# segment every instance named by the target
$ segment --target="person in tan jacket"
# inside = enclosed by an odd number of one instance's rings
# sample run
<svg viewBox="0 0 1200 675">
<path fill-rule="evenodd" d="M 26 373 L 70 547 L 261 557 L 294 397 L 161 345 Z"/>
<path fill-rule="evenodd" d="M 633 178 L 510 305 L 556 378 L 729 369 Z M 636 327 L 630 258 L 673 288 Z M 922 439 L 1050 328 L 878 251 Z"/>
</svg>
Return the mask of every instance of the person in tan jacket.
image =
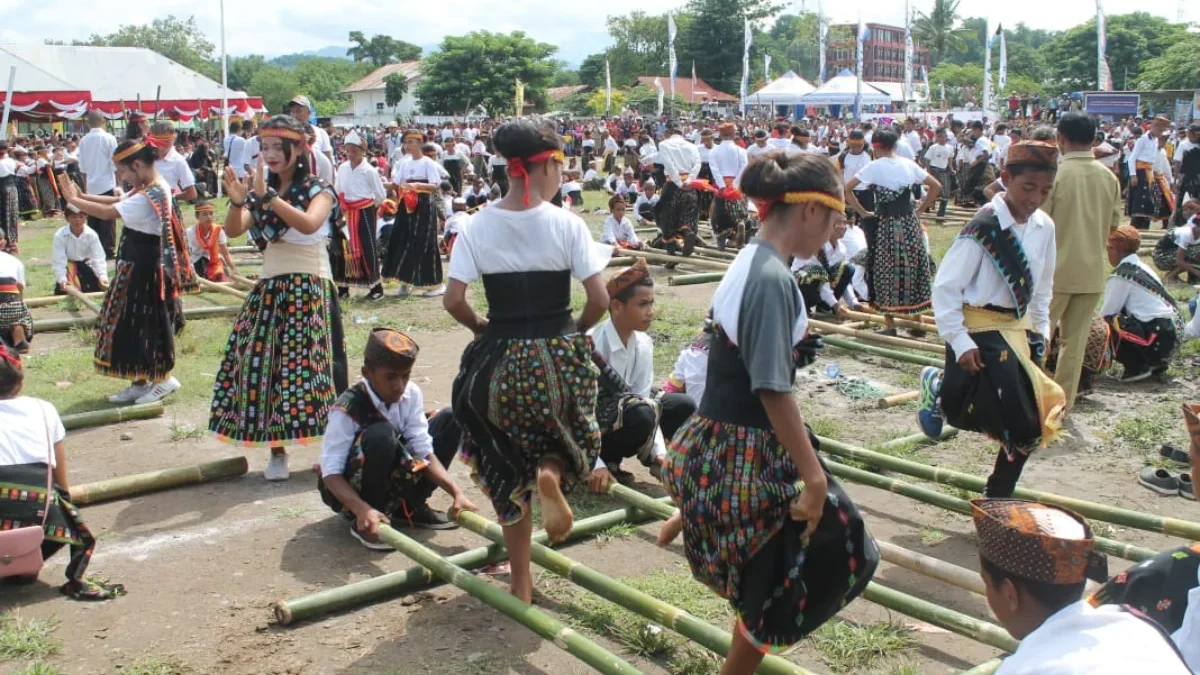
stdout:
<svg viewBox="0 0 1200 675">
<path fill-rule="evenodd" d="M 1083 112 L 1072 112 L 1061 116 L 1057 126 L 1057 142 L 1063 155 L 1052 190 L 1042 209 L 1054 220 L 1058 255 L 1050 310 L 1052 327 L 1056 325 L 1061 346 L 1054 378 L 1066 394 L 1068 410 L 1074 405 L 1090 328 L 1106 284 L 1106 249 L 1109 233 L 1121 225 L 1124 217 L 1119 183 L 1111 171 L 1094 158 L 1091 147 L 1095 136 L 1095 122 Z"/>
</svg>

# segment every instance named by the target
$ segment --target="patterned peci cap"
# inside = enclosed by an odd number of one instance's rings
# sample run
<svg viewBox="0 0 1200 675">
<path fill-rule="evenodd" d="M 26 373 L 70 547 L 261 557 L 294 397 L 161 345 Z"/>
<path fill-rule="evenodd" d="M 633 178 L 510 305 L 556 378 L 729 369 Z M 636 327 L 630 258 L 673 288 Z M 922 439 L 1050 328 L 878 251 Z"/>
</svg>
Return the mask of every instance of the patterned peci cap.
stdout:
<svg viewBox="0 0 1200 675">
<path fill-rule="evenodd" d="M 973 499 L 971 503 L 980 556 L 1006 572 L 1021 578 L 1048 584 L 1067 585 L 1085 581 L 1095 543 L 1090 527 L 1081 516 L 1060 507 L 1016 499 Z"/>
<path fill-rule="evenodd" d="M 1040 141 L 1024 141 L 1018 143 L 1014 143 L 1009 147 L 1006 165 L 1011 166 L 1030 166 L 1057 169 L 1059 152 L 1057 145 Z"/>
<path fill-rule="evenodd" d="M 649 276 L 649 272 L 648 267 L 644 258 L 637 258 L 634 264 L 609 279 L 606 285 L 606 289 L 610 299 L 618 295 L 633 285 L 638 283 Z"/>
<path fill-rule="evenodd" d="M 389 328 L 375 328 L 369 335 L 364 352 L 365 361 L 377 365 L 402 369 L 410 368 L 418 356 L 419 348 L 415 342 L 410 336 L 403 332 Z"/>
</svg>

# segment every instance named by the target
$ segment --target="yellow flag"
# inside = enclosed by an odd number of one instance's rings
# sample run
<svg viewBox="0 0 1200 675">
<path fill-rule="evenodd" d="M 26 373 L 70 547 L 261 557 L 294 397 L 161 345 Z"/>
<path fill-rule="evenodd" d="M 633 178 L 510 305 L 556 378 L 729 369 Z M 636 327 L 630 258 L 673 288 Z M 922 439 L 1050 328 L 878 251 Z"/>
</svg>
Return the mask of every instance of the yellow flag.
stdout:
<svg viewBox="0 0 1200 675">
<path fill-rule="evenodd" d="M 524 84 L 517 76 L 515 79 L 515 116 L 518 117 L 522 116 L 524 105 Z"/>
</svg>

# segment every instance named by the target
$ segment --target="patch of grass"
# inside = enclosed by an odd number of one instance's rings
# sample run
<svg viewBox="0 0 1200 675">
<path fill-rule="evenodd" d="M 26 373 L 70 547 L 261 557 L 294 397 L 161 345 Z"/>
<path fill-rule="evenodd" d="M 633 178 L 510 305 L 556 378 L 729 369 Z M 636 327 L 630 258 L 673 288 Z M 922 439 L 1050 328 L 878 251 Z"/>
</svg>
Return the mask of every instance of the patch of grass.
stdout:
<svg viewBox="0 0 1200 675">
<path fill-rule="evenodd" d="M 719 671 L 723 661 L 712 653 L 704 649 L 689 645 L 677 651 L 667 666 L 673 675 L 716 675 Z"/>
<path fill-rule="evenodd" d="M 28 619 L 12 612 L 7 612 L 0 616 L 0 658 L 14 659 L 18 658 L 37 659 L 55 655 L 61 651 L 62 643 L 54 634 L 59 626 L 59 621 L 55 619 Z"/>
<path fill-rule="evenodd" d="M 63 675 L 63 672 L 54 666 L 39 660 L 36 660 L 24 665 L 15 671 L 11 671 L 11 675 Z"/>
<path fill-rule="evenodd" d="M 969 490 L 952 485 L 942 484 L 937 484 L 937 490 L 945 494 L 964 500 L 969 500 L 976 497 L 977 494 Z"/>
<path fill-rule="evenodd" d="M 656 296 L 655 319 L 648 333 L 654 342 L 656 355 L 660 355 L 655 360 L 655 375 L 658 380 L 664 378 L 672 372 L 677 355 L 698 336 L 703 327 L 704 314 L 681 303 L 669 300 L 660 293 Z M 660 278 L 659 283 L 665 282 Z"/>
<path fill-rule="evenodd" d="M 1110 538 L 1115 537 L 1119 532 L 1118 528 L 1111 524 L 1103 521 L 1095 520 L 1089 520 L 1089 524 L 1095 536 Z"/>
<path fill-rule="evenodd" d="M 188 665 L 172 657 L 161 657 L 143 656 L 136 659 L 132 664 L 120 668 L 119 675 L 191 675 L 196 672 Z"/>
<path fill-rule="evenodd" d="M 208 435 L 208 430 L 191 424 L 179 422 L 177 419 L 172 419 L 170 426 L 170 441 L 177 442 L 202 438 Z"/>
<path fill-rule="evenodd" d="M 806 420 L 811 427 L 814 434 L 829 438 L 845 438 L 845 425 L 840 419 L 817 417 Z"/>
<path fill-rule="evenodd" d="M 948 536 L 938 529 L 931 527 L 922 527 L 919 534 L 920 539 L 923 545 L 928 546 L 934 546 L 947 540 Z"/>
<path fill-rule="evenodd" d="M 1158 415 L 1149 415 L 1144 412 L 1140 415 L 1122 418 L 1113 426 L 1113 433 L 1117 437 L 1136 447 L 1143 448 L 1156 447 L 1173 429 L 1172 423 Z"/>
<path fill-rule="evenodd" d="M 279 516 L 284 519 L 295 519 L 300 517 L 308 511 L 308 507 L 303 506 L 279 508 L 276 509 Z"/>
<path fill-rule="evenodd" d="M 893 666 L 888 672 L 888 675 L 924 675 L 924 671 L 921 670 L 919 666 L 909 663 L 904 663 Z"/>
<path fill-rule="evenodd" d="M 877 623 L 861 625 L 839 620 L 834 620 L 826 624 L 813 634 L 812 640 L 833 672 L 850 673 L 869 668 L 881 659 L 910 650 L 916 645 L 907 628 L 895 623 Z"/>
<path fill-rule="evenodd" d="M 638 531 L 638 526 L 631 523 L 619 523 L 599 532 L 596 536 L 596 540 L 598 544 L 604 544 L 609 542 L 628 538 Z"/>
</svg>

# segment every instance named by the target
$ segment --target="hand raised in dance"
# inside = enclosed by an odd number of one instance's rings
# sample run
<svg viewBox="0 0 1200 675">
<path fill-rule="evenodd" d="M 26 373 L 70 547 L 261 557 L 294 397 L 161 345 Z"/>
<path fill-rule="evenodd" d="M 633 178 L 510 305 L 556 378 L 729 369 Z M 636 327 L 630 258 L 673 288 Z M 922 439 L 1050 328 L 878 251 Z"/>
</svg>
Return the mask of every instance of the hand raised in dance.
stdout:
<svg viewBox="0 0 1200 675">
<path fill-rule="evenodd" d="M 245 185 L 239 180 L 234 169 L 230 166 L 226 166 L 223 173 L 222 182 L 225 192 L 231 203 L 237 204 L 244 203 L 246 198 L 247 192 Z"/>
<path fill-rule="evenodd" d="M 264 161 L 261 154 L 258 159 L 256 167 L 253 173 L 253 190 L 255 194 L 261 198 L 265 196 L 267 192 L 266 177 L 266 170 Z"/>
<path fill-rule="evenodd" d="M 976 375 L 985 367 L 982 360 L 980 351 L 976 348 L 968 351 L 961 355 L 958 360 L 959 365 L 970 375 Z"/>
<path fill-rule="evenodd" d="M 79 197 L 78 189 L 74 182 L 65 174 L 57 176 L 60 192 L 64 200 L 71 202 Z"/>
</svg>

